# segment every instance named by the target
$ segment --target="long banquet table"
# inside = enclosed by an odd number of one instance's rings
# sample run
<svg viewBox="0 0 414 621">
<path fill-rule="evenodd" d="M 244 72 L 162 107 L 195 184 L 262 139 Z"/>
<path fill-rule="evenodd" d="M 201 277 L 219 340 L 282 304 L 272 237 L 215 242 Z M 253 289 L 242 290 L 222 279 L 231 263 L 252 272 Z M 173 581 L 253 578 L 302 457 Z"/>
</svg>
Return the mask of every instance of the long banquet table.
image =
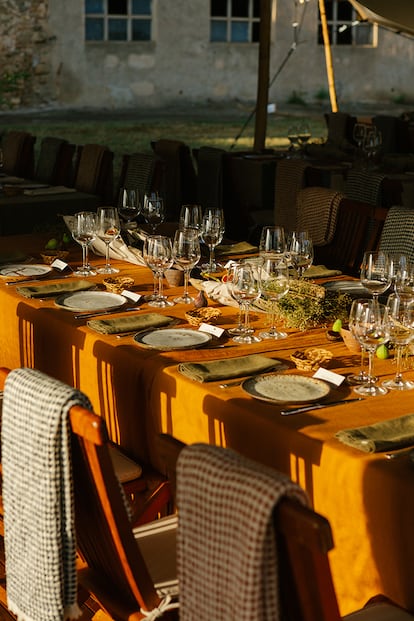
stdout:
<svg viewBox="0 0 414 621">
<path fill-rule="evenodd" d="M 414 394 L 409 391 L 387 395 L 292 416 L 280 416 L 281 406 L 256 400 L 246 394 L 239 385 L 223 390 L 217 382 L 201 383 L 190 380 L 178 372 L 177 363 L 184 361 L 202 361 L 260 353 L 283 360 L 290 366 L 289 372 L 298 372 L 290 362 L 290 353 L 308 346 L 322 346 L 333 352 L 330 370 L 344 374 L 355 372 L 359 365 L 359 355 L 350 354 L 343 343 L 328 342 L 323 328 L 300 332 L 289 330 L 288 338 L 277 342 L 264 341 L 250 346 L 237 345 L 231 339 L 203 349 L 163 352 L 139 347 L 130 336 L 100 335 L 86 326 L 86 321 L 74 319 L 73 313 L 58 308 L 51 299 L 25 299 L 16 292 L 16 287 L 0 282 L 0 365 L 12 368 L 24 365 L 37 368 L 81 389 L 89 396 L 97 413 L 105 417 L 112 438 L 138 459 L 149 459 L 157 464 L 155 437 L 159 431 L 170 433 L 185 442 L 206 442 L 231 447 L 248 456 L 287 473 L 305 488 L 315 509 L 329 518 L 333 531 L 335 548 L 330 554 L 335 585 L 342 615 L 364 605 L 369 597 L 381 592 L 414 612 L 414 590 L 412 584 L 414 569 L 414 464 L 405 456 L 389 461 L 381 453 L 367 454 L 341 444 L 334 436 L 338 430 L 388 419 L 412 412 L 414 407 Z M 2 251 L 22 251 L 36 258 L 44 243 L 41 237 L 23 236 L 2 238 Z M 144 294 L 152 290 L 152 274 L 147 268 L 114 261 L 122 275 L 131 275 L 135 280 L 134 290 Z M 237 322 L 237 309 L 223 306 L 219 325 L 228 329 Z M 377 360 L 375 369 L 380 379 L 392 376 L 396 370 L 391 360 Z M 353 397 L 352 389 L 344 385 L 332 391 L 331 399 Z M 185 307 L 177 305 L 159 312 L 184 320 Z M 253 326 L 259 328 L 264 326 L 264 314 L 252 313 Z M 79 260 L 81 247 L 74 247 L 72 259 Z M 153 311 L 145 302 L 137 313 Z M 166 289 L 172 297 L 182 289 Z M 94 263 L 102 263 L 102 257 L 93 257 Z M 103 280 L 103 275 L 94 277 L 97 284 Z"/>
</svg>

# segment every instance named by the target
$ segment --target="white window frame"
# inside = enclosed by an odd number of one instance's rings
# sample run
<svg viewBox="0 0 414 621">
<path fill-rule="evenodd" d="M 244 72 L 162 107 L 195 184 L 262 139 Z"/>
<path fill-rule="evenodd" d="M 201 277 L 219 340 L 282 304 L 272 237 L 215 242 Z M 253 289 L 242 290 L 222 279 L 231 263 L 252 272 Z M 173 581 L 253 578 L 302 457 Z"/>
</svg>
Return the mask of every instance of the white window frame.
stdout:
<svg viewBox="0 0 414 621">
<path fill-rule="evenodd" d="M 102 13 L 88 13 L 84 12 L 85 22 L 87 18 L 97 18 L 103 20 L 103 37 L 100 39 L 86 39 L 86 31 L 85 34 L 85 39 L 86 43 L 97 43 L 101 42 L 118 43 L 150 43 L 152 40 L 153 14 L 153 1 L 151 4 L 151 14 L 142 14 L 132 13 L 132 0 L 127 0 L 127 14 L 108 14 L 108 4 L 107 0 L 104 0 L 104 9 Z M 139 20 L 151 21 L 151 35 L 149 39 L 132 39 L 132 27 L 133 21 Z M 126 33 L 126 38 L 121 40 L 117 39 L 109 39 L 109 29 L 108 25 L 111 19 L 121 19 L 126 21 L 127 28 Z"/>
</svg>

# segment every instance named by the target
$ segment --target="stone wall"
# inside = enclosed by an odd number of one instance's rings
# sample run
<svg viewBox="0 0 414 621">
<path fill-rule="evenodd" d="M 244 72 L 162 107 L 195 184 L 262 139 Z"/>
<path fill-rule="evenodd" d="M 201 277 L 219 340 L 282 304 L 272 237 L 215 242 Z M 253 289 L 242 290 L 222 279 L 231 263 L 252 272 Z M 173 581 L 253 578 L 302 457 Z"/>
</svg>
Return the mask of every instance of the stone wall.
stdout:
<svg viewBox="0 0 414 621">
<path fill-rule="evenodd" d="M 1 0 L 0 31 L 0 105 L 1 109 L 10 108 L 18 108 L 22 106 L 34 106 L 50 102 L 54 95 L 53 90 L 53 81 L 50 66 L 50 50 L 52 38 L 49 33 L 48 26 L 48 5 L 46 0 Z"/>
</svg>

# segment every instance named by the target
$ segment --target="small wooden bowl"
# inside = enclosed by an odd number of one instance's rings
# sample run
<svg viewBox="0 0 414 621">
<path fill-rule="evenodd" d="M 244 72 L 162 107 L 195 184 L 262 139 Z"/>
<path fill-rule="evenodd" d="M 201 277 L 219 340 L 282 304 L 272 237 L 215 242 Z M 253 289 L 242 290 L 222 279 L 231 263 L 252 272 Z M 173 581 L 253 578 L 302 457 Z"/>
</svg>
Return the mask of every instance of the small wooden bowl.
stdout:
<svg viewBox="0 0 414 621">
<path fill-rule="evenodd" d="M 322 348 L 309 348 L 303 351 L 296 351 L 290 357 L 298 369 L 304 371 L 316 371 L 320 367 L 327 367 L 333 356 L 331 352 Z"/>
<path fill-rule="evenodd" d="M 103 282 L 108 292 L 120 294 L 123 290 L 131 287 L 134 283 L 134 279 L 132 277 L 122 276 L 117 277 L 109 277 L 104 279 Z"/>
<path fill-rule="evenodd" d="M 190 324 L 197 327 L 203 323 L 215 323 L 220 316 L 221 312 L 218 308 L 206 307 L 195 309 L 188 311 L 185 315 L 185 317 Z"/>
<path fill-rule="evenodd" d="M 44 263 L 50 265 L 57 259 L 64 261 L 68 256 L 70 252 L 62 250 L 59 250 L 55 251 L 49 251 L 41 253 L 41 256 Z"/>
</svg>

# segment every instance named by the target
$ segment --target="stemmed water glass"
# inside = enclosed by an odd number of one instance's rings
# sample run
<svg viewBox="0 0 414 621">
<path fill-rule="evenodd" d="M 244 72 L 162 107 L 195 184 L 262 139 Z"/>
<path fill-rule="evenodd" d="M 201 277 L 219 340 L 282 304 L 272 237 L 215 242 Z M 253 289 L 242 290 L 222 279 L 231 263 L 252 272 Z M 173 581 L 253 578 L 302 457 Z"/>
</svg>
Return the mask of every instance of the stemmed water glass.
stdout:
<svg viewBox="0 0 414 621">
<path fill-rule="evenodd" d="M 400 293 L 392 293 L 388 298 L 386 306 L 386 314 L 389 325 L 389 333 L 390 341 L 395 345 L 396 367 L 396 373 L 394 378 L 383 382 L 382 384 L 386 389 L 401 390 L 409 390 L 414 389 L 414 382 L 404 379 L 402 371 L 402 361 L 404 348 L 414 339 L 414 296 L 409 294 Z"/>
<path fill-rule="evenodd" d="M 351 306 L 348 319 L 348 326 L 351 333 L 360 346 L 361 355 L 360 364 L 360 370 L 358 373 L 347 376 L 347 383 L 353 385 L 359 385 L 367 383 L 368 379 L 368 374 L 365 368 L 366 349 L 364 347 L 358 340 L 355 333 L 355 319 L 361 312 L 361 306 L 368 300 L 365 298 L 353 299 Z"/>
<path fill-rule="evenodd" d="M 92 269 L 89 263 L 89 247 L 96 237 L 97 233 L 97 213 L 82 211 L 75 214 L 72 221 L 72 231 L 71 229 L 72 236 L 76 242 L 80 244 L 82 248 L 82 266 L 73 272 L 75 276 L 91 276 L 96 275 L 97 272 Z"/>
<path fill-rule="evenodd" d="M 215 261 L 215 248 L 222 240 L 225 228 L 224 215 L 223 210 L 214 208 L 207 208 L 203 215 L 200 233 L 202 241 L 209 247 L 209 262 L 202 265 L 202 269 L 207 273 L 213 273 L 219 270 L 221 266 Z"/>
<path fill-rule="evenodd" d="M 121 219 L 125 222 L 126 226 L 136 218 L 140 214 L 142 206 L 140 193 L 138 189 L 121 188 L 119 195 L 118 206 L 118 212 Z"/>
<path fill-rule="evenodd" d="M 298 274 L 298 278 L 302 280 L 304 271 L 312 265 L 313 261 L 313 243 L 307 231 L 295 231 L 290 233 L 287 246 L 287 255 Z"/>
<path fill-rule="evenodd" d="M 271 303 L 270 324 L 270 328 L 266 331 L 260 332 L 259 336 L 265 339 L 271 339 L 275 340 L 288 337 L 286 333 L 278 331 L 275 324 L 276 316 L 276 303 L 289 291 L 289 270 L 288 265 L 285 259 L 277 257 L 272 257 L 268 256 L 265 259 L 261 269 L 260 287 L 263 297 Z"/>
<path fill-rule="evenodd" d="M 202 210 L 201 205 L 197 204 L 183 204 L 180 210 L 179 219 L 179 229 L 193 229 L 197 231 L 197 234 L 199 234 L 201 228 L 202 220 Z"/>
<path fill-rule="evenodd" d="M 174 262 L 182 268 L 184 272 L 184 288 L 183 295 L 174 299 L 175 302 L 185 304 L 190 304 L 194 302 L 194 298 L 189 295 L 188 288 L 189 277 L 191 269 L 197 264 L 201 256 L 200 244 L 197 232 L 195 229 L 186 229 L 182 230 L 176 230 L 173 243 L 173 254 Z"/>
<path fill-rule="evenodd" d="M 387 254 L 381 251 L 367 251 L 364 254 L 361 266 L 360 277 L 361 284 L 372 294 L 374 303 L 378 304 L 379 295 L 385 292 L 391 284 L 391 276 L 389 268 L 389 259 Z"/>
<path fill-rule="evenodd" d="M 120 235 L 120 224 L 117 210 L 112 207 L 99 207 L 97 213 L 97 235 L 105 244 L 105 266 L 98 268 L 96 272 L 106 274 L 116 273 L 120 271 L 111 265 L 110 260 L 110 243 Z"/>
<path fill-rule="evenodd" d="M 165 219 L 165 204 L 163 198 L 156 192 L 152 192 L 145 194 L 144 199 L 142 210 L 142 214 L 146 222 L 151 229 L 153 236 L 157 228 Z"/>
<path fill-rule="evenodd" d="M 360 304 L 354 320 L 354 335 L 360 343 L 368 352 L 368 379 L 366 383 L 361 385 L 355 386 L 353 390 L 359 394 L 366 396 L 375 396 L 387 393 L 387 387 L 376 385 L 376 379 L 373 374 L 373 361 L 376 350 L 379 346 L 388 342 L 389 338 L 389 325 L 384 305 L 380 304 L 374 300 L 369 300 Z"/>
<path fill-rule="evenodd" d="M 165 270 L 171 267 L 173 263 L 172 245 L 170 240 L 167 236 L 151 235 L 145 239 L 143 255 L 145 262 L 152 271 L 154 275 L 154 294 L 150 297 L 149 305 L 154 307 L 161 308 L 174 305 L 163 293 L 163 279 Z"/>
<path fill-rule="evenodd" d="M 242 333 L 233 337 L 233 341 L 243 344 L 249 344 L 262 341 L 260 337 L 251 332 L 249 322 L 249 304 L 260 297 L 260 285 L 258 276 L 252 264 L 240 262 L 235 264 L 231 271 L 231 279 L 229 285 L 232 297 L 238 302 L 240 309 L 244 314 L 244 329 Z"/>
<path fill-rule="evenodd" d="M 286 251 L 286 241 L 284 229 L 282 226 L 266 226 L 262 228 L 259 244 L 259 254 L 264 257 L 270 256 L 283 257 Z"/>
</svg>

